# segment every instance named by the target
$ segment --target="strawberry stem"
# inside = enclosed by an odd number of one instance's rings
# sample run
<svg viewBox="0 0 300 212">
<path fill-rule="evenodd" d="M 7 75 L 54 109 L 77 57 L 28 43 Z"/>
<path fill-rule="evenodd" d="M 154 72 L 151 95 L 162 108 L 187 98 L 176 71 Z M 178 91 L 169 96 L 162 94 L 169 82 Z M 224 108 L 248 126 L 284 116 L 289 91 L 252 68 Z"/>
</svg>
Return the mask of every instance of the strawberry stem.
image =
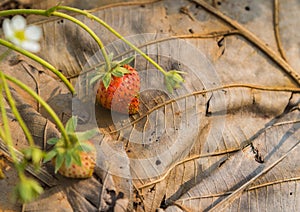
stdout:
<svg viewBox="0 0 300 212">
<path fill-rule="evenodd" d="M 89 18 L 93 20 L 95 20 L 110 31 L 111 32 L 117 37 L 119 38 L 129 46 L 137 52 L 152 64 L 160 71 L 166 76 L 166 74 L 167 72 L 157 63 L 142 51 L 137 47 L 129 41 L 124 38 L 124 37 L 111 27 L 105 22 L 96 16 L 86 11 L 70 7 L 66 6 L 57 6 L 57 10 L 58 9 L 66 10 L 78 13 L 84 15 Z"/>
<path fill-rule="evenodd" d="M 0 45 L 1 45 L 5 46 L 26 56 L 39 63 L 50 70 L 51 71 L 60 78 L 72 93 L 75 93 L 75 91 L 72 85 L 67 79 L 65 76 L 49 63 L 36 55 L 30 52 L 18 47 L 7 41 L 2 39 L 0 39 Z M 1 17 L 1 12 L 3 11 L 0 11 L 0 15 Z"/>
<path fill-rule="evenodd" d="M 32 147 L 34 146 L 34 142 L 33 138 L 21 116 L 16 107 L 15 103 L 13 99 L 10 91 L 6 80 L 4 75 L 1 70 L 0 73 L 0 78 L 2 82 L 4 91 L 5 91 L 6 95 L 8 101 L 12 111 L 14 115 L 21 127 L 28 141 L 30 146 Z"/>
<path fill-rule="evenodd" d="M 36 93 L 26 85 L 20 81 L 14 78 L 7 75 L 3 74 L 5 78 L 18 86 L 23 90 L 26 92 L 39 102 L 45 109 L 54 120 L 56 122 L 57 126 L 61 132 L 67 143 L 67 145 L 70 145 L 70 140 L 62 123 L 56 114 L 50 106 Z M 1 72 L 0 72 L 1 74 L 3 73 Z"/>
</svg>

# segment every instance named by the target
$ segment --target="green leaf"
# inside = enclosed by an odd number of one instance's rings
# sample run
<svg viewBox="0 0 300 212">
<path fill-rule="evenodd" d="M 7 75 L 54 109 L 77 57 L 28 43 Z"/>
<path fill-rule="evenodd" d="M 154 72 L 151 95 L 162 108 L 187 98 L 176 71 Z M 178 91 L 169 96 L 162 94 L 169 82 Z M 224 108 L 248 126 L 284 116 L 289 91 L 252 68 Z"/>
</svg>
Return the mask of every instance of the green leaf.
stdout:
<svg viewBox="0 0 300 212">
<path fill-rule="evenodd" d="M 51 145 L 55 145 L 59 140 L 59 138 L 50 138 L 47 142 L 47 144 Z"/>
<path fill-rule="evenodd" d="M 68 134 L 69 133 L 75 132 L 77 125 L 77 116 L 73 116 L 67 121 L 66 126 L 65 128 Z"/>
<path fill-rule="evenodd" d="M 79 142 L 88 140 L 93 137 L 98 133 L 98 129 L 96 128 L 94 128 L 94 129 L 83 132 L 76 132 L 76 135 Z"/>
<path fill-rule="evenodd" d="M 47 153 L 46 154 L 44 158 L 44 161 L 43 162 L 45 163 L 51 160 L 57 155 L 57 151 L 54 149 L 52 150 Z"/>
<path fill-rule="evenodd" d="M 135 56 L 131 56 L 131 57 L 126 58 L 118 62 L 119 65 L 122 66 L 126 64 L 128 64 L 135 59 Z"/>
<path fill-rule="evenodd" d="M 111 82 L 112 75 L 110 75 L 112 74 L 108 72 L 106 73 L 105 73 L 102 79 L 104 86 L 106 89 L 108 88 Z"/>
<path fill-rule="evenodd" d="M 62 165 L 64 161 L 64 154 L 57 154 L 55 161 L 55 173 L 57 173 L 57 172 L 60 168 Z"/>
</svg>

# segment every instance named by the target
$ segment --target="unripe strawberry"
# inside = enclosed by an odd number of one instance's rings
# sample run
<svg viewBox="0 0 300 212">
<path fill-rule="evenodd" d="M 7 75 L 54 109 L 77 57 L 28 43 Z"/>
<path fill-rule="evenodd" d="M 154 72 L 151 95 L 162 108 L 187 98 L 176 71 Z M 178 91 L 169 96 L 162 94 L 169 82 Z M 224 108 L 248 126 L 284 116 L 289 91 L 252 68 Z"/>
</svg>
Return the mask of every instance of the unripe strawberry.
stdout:
<svg viewBox="0 0 300 212">
<path fill-rule="evenodd" d="M 73 163 L 68 167 L 67 167 L 65 161 L 62 165 L 58 170 L 59 171 L 57 172 L 66 177 L 73 178 L 87 178 L 92 176 L 94 170 L 96 158 L 96 152 L 94 147 L 92 143 L 90 142 L 85 142 L 89 145 L 93 146 L 93 150 L 89 152 L 85 152 L 83 151 L 79 153 L 79 155 L 81 162 L 81 166 L 77 164 Z M 55 160 L 53 160 L 54 164 L 55 166 Z"/>
</svg>

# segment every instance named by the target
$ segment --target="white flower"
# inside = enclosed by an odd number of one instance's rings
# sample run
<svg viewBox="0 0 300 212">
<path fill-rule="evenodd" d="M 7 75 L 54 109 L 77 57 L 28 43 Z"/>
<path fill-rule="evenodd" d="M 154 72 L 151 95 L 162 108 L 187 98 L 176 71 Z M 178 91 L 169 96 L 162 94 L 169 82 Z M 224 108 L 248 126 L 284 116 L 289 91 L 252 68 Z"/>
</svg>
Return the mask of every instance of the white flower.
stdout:
<svg viewBox="0 0 300 212">
<path fill-rule="evenodd" d="M 33 52 L 38 52 L 40 49 L 40 45 L 38 42 L 39 40 L 42 36 L 42 31 L 40 27 L 36 26 L 26 26 L 26 19 L 19 15 L 15 15 L 11 20 L 7 19 L 4 20 L 3 25 L 3 29 L 5 37 L 9 40 L 16 45 L 21 47 L 26 50 Z"/>
</svg>

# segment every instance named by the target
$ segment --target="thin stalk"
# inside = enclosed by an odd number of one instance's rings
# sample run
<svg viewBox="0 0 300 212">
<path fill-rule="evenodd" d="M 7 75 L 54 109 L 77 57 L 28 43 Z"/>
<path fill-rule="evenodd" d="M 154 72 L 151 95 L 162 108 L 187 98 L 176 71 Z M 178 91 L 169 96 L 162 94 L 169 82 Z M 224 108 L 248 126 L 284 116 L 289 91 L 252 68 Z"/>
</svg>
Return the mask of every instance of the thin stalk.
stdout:
<svg viewBox="0 0 300 212">
<path fill-rule="evenodd" d="M 157 63 L 132 43 L 126 39 L 124 37 L 111 27 L 105 22 L 96 16 L 86 11 L 70 7 L 66 6 L 57 6 L 57 9 L 60 9 L 75 12 L 84 15 L 89 18 L 96 21 L 106 28 L 125 43 L 137 52 L 152 64 L 160 71 L 165 75 L 166 75 L 166 71 Z"/>
<path fill-rule="evenodd" d="M 29 143 L 29 145 L 33 147 L 34 145 L 34 141 L 30 132 L 22 118 L 16 107 L 15 103 L 13 99 L 7 83 L 2 71 L 0 69 L 0 77 L 2 81 L 4 90 L 12 111 L 14 115 L 21 127 Z"/>
<path fill-rule="evenodd" d="M 45 109 L 53 119 L 57 125 L 62 134 L 62 135 L 66 141 L 68 146 L 71 144 L 70 141 L 70 140 L 62 123 L 56 114 L 53 110 L 42 98 L 26 85 L 20 81 L 10 76 L 4 74 L 5 78 L 18 86 L 23 90 L 26 92 L 39 102 Z"/>
<path fill-rule="evenodd" d="M 4 137 L 3 135 L 1 136 L 6 143 L 8 147 L 8 149 L 11 155 L 13 162 L 19 171 L 18 160 L 13 147 L 13 143 L 10 130 L 9 123 L 5 107 L 3 99 L 4 99 L 2 92 L 3 92 L 3 84 L 1 79 L 0 82 L 0 104 L 3 126 L 4 130 L 2 131 L 1 129 L 1 134 L 5 133 L 4 134 Z"/>
<path fill-rule="evenodd" d="M 3 16 L 13 15 L 20 14 L 32 14 L 44 16 L 54 16 L 63 18 L 68 20 L 80 26 L 81 27 L 90 34 L 97 43 L 99 46 L 104 58 L 108 68 L 110 68 L 110 61 L 108 56 L 106 52 L 103 44 L 99 37 L 86 25 L 82 22 L 75 18 L 71 16 L 60 12 L 54 11 L 48 12 L 52 9 L 47 10 L 35 9 L 16 9 L 14 10 L 10 10 L 0 11 L 0 17 Z"/>
<path fill-rule="evenodd" d="M 32 59 L 47 68 L 59 77 L 73 94 L 75 91 L 72 85 L 71 84 L 63 74 L 61 73 L 54 67 L 49 63 L 36 55 L 13 44 L 3 39 L 0 39 L 0 45 L 3 45 L 24 55 Z"/>
</svg>

